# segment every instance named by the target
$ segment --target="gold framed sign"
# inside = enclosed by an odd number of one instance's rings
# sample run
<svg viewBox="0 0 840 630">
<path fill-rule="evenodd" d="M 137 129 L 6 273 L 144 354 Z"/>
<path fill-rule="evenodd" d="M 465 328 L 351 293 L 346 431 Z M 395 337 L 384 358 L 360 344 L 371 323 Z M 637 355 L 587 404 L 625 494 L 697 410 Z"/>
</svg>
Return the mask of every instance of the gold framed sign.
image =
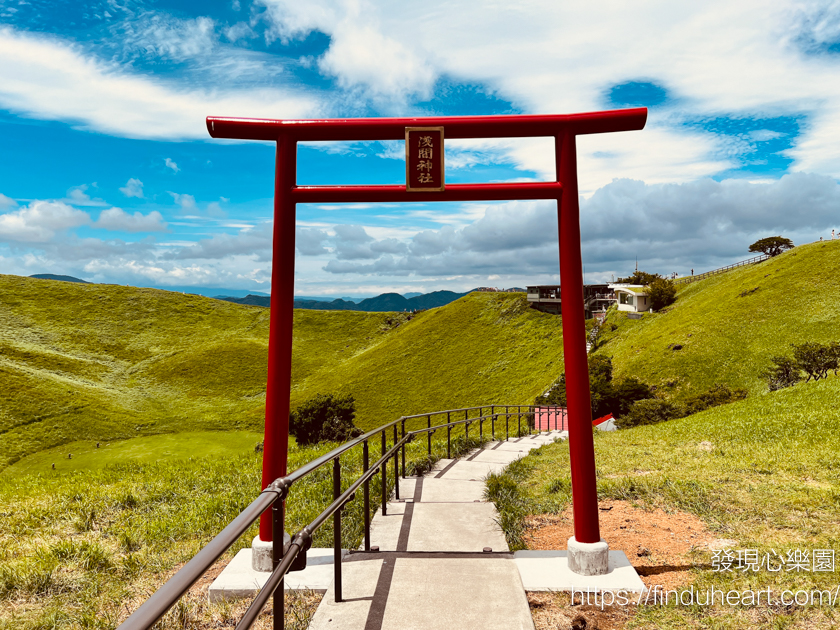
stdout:
<svg viewBox="0 0 840 630">
<path fill-rule="evenodd" d="M 445 187 L 444 178 L 444 127 L 406 127 L 406 191 L 417 192 L 443 191 Z"/>
</svg>

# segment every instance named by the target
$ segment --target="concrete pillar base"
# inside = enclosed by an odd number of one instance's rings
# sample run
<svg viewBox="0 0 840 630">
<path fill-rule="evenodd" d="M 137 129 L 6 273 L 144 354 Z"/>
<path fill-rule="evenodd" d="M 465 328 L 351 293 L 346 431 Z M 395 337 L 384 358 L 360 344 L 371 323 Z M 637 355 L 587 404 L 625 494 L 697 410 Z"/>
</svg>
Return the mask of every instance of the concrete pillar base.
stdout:
<svg viewBox="0 0 840 630">
<path fill-rule="evenodd" d="M 262 541 L 258 535 L 252 542 L 252 550 L 251 561 L 253 570 L 264 572 L 271 572 L 273 568 L 272 553 L 273 545 L 273 541 Z M 291 538 L 288 533 L 284 533 L 284 547 L 290 543 Z"/>
<path fill-rule="evenodd" d="M 604 575 L 609 572 L 609 548 L 607 542 L 603 539 L 596 543 L 583 543 L 576 541 L 574 536 L 568 539 L 568 567 L 572 572 L 585 576 Z"/>
</svg>

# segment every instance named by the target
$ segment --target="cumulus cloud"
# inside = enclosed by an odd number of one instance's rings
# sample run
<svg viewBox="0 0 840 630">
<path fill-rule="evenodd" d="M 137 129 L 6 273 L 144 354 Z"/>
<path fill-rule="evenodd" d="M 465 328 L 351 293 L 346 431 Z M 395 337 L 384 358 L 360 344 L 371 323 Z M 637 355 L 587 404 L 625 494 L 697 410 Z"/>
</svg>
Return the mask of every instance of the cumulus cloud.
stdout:
<svg viewBox="0 0 840 630">
<path fill-rule="evenodd" d="M 234 256 L 243 256 L 260 261 L 270 261 L 272 241 L 271 222 L 264 222 L 252 227 L 243 228 L 235 234 L 220 234 L 207 239 L 203 239 L 192 245 L 173 250 L 162 257 L 167 260 L 216 260 Z"/>
<path fill-rule="evenodd" d="M 144 198 L 143 187 L 143 183 L 140 179 L 130 178 L 125 186 L 118 189 L 127 197 Z"/>
<path fill-rule="evenodd" d="M 45 243 L 51 240 L 58 234 L 68 229 L 85 225 L 90 223 L 90 217 L 87 213 L 72 207 L 62 202 L 56 202 L 36 200 L 21 209 L 5 213 L 0 215 L 0 239 L 7 241 L 23 243 Z"/>
<path fill-rule="evenodd" d="M 181 170 L 180 169 L 177 164 L 177 163 L 172 160 L 172 159 L 167 157 L 166 159 L 165 157 L 165 166 L 170 169 L 177 173 Z"/>
<path fill-rule="evenodd" d="M 298 227 L 296 231 L 296 248 L 302 255 L 309 256 L 315 256 L 326 253 L 327 251 L 323 244 L 328 237 L 326 231 L 315 228 L 306 228 Z"/>
<path fill-rule="evenodd" d="M 137 211 L 132 215 L 117 207 L 113 207 L 100 213 L 99 218 L 93 226 L 104 229 L 113 231 L 138 232 L 145 232 L 166 231 L 166 224 L 163 220 L 162 215 L 157 211 L 152 211 L 147 216 Z"/>
<path fill-rule="evenodd" d="M 767 183 L 752 183 L 741 180 L 716 181 L 709 179 L 683 184 L 649 184 L 634 180 L 616 180 L 581 202 L 581 231 L 583 259 L 590 273 L 606 280 L 611 272 L 627 273 L 637 256 L 647 269 L 662 273 L 693 268 L 712 268 L 748 257 L 747 246 L 762 236 L 782 234 L 799 243 L 815 240 L 821 233 L 828 234 L 836 221 L 840 198 L 840 185 L 830 177 L 798 173 Z M 323 270 L 333 274 L 441 277 L 453 275 L 475 277 L 543 277 L 557 273 L 559 263 L 556 203 L 538 202 L 516 202 L 487 206 L 483 216 L 459 229 L 448 224 L 438 229 L 418 231 L 402 252 L 374 253 L 371 239 L 363 226 L 336 226 L 336 236 L 344 235 L 346 242 L 337 242 L 335 258 L 328 261 Z"/>
<path fill-rule="evenodd" d="M 179 205 L 182 211 L 189 213 L 190 212 L 197 212 L 198 208 L 195 199 L 193 195 L 170 192 L 168 193 L 172 196 L 175 203 Z"/>
</svg>

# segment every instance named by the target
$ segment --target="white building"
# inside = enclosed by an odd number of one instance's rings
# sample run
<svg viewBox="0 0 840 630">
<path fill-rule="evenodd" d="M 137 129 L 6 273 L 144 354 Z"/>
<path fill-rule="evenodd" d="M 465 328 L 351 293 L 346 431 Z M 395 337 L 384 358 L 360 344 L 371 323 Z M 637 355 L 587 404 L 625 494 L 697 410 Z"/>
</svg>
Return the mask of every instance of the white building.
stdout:
<svg viewBox="0 0 840 630">
<path fill-rule="evenodd" d="M 618 311 L 641 312 L 645 312 L 651 309 L 650 300 L 643 285 L 621 284 L 610 284 L 609 288 L 614 291 L 618 298 Z"/>
</svg>

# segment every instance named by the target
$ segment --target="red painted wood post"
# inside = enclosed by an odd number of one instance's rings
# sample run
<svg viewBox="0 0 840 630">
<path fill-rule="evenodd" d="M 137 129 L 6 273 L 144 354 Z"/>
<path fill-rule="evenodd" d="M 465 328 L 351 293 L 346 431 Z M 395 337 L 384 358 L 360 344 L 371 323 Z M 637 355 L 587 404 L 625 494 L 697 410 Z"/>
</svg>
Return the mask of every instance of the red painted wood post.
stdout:
<svg viewBox="0 0 840 630">
<path fill-rule="evenodd" d="M 600 541 L 599 519 L 594 457 L 594 443 L 592 433 L 589 380 L 586 349 L 583 289 L 575 135 L 569 130 L 555 138 L 557 178 L 563 185 L 563 191 L 558 203 L 562 322 L 566 381 L 574 526 L 574 538 L 580 543 L 595 543 Z"/>
<path fill-rule="evenodd" d="M 287 474 L 287 462 L 293 330 L 294 276 L 296 206 L 292 198 L 291 192 L 296 180 L 296 141 L 287 134 L 281 134 L 277 140 L 273 241 L 271 299 L 268 362 L 262 484 L 263 489 L 276 479 Z M 260 540 L 272 541 L 272 527 L 270 511 L 266 511 L 260 519 Z"/>
</svg>

